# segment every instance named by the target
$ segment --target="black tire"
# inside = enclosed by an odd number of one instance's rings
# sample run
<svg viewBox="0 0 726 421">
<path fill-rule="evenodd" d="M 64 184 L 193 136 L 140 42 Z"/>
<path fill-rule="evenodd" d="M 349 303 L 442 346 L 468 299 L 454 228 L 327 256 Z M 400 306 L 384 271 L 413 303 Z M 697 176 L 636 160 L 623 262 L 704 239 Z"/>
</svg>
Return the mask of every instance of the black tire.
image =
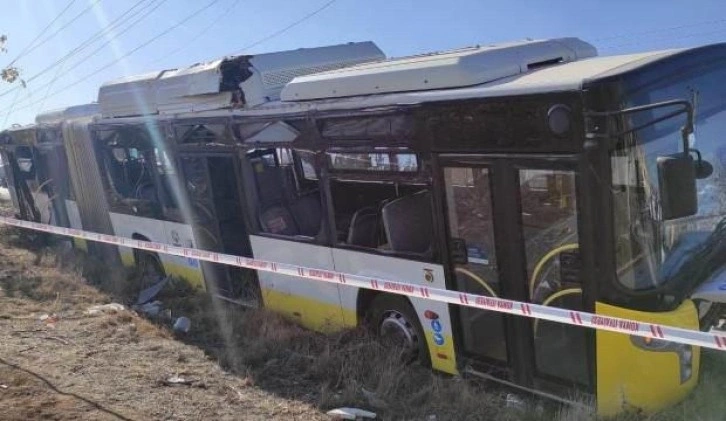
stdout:
<svg viewBox="0 0 726 421">
<path fill-rule="evenodd" d="M 700 329 L 706 332 L 710 331 L 712 327 L 718 327 L 720 321 L 726 314 L 726 306 L 720 303 L 708 303 L 699 301 L 696 304 L 699 311 L 699 317 Z M 702 304 L 706 309 L 702 314 L 701 309 Z"/>
<path fill-rule="evenodd" d="M 414 308 L 406 298 L 399 296 L 385 294 L 375 297 L 367 314 L 366 323 L 375 335 L 381 337 L 386 343 L 402 346 L 408 351 L 404 353 L 404 363 L 410 363 L 418 360 L 423 366 L 431 366 L 431 361 L 425 334 Z M 402 341 L 395 338 L 394 335 L 401 335 Z"/>
<path fill-rule="evenodd" d="M 142 290 L 151 286 L 161 277 L 166 276 L 161 262 L 158 256 L 155 254 L 141 252 L 136 253 L 136 262 L 139 270 L 140 282 L 140 287 Z"/>
</svg>

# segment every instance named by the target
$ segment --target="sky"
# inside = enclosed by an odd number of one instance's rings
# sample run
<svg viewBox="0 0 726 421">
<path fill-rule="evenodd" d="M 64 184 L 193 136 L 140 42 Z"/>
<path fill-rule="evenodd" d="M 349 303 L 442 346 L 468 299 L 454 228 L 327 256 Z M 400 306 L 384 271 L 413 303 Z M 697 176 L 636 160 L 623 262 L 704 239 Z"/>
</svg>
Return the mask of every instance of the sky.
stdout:
<svg viewBox="0 0 726 421">
<path fill-rule="evenodd" d="M 0 52 L 0 69 L 10 64 L 18 68 L 27 85 L 0 83 L 0 130 L 13 124 L 30 124 L 39 112 L 95 101 L 100 84 L 119 77 L 164 69 L 182 67 L 228 55 L 260 53 L 360 41 L 372 40 L 390 57 L 529 38 L 578 37 L 595 45 L 602 55 L 694 46 L 726 41 L 726 7 L 722 0 L 510 0 L 506 1 L 472 0 L 435 1 L 431 0 L 0 0 L 0 35 L 7 35 L 6 53 Z M 129 19 L 109 29 L 119 17 Z"/>
</svg>

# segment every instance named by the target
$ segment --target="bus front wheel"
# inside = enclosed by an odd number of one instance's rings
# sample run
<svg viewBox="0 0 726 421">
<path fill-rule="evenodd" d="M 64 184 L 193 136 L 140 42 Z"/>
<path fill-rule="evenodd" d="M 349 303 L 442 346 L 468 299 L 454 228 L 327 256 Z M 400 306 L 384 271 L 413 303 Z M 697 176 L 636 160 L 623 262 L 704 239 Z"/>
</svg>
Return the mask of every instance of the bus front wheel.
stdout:
<svg viewBox="0 0 726 421">
<path fill-rule="evenodd" d="M 405 297 L 384 294 L 374 298 L 367 318 L 369 327 L 382 339 L 384 343 L 398 348 L 402 350 L 403 358 L 406 363 L 417 361 L 426 366 L 430 365 L 430 357 L 424 333 L 415 311 L 411 304 Z"/>
</svg>

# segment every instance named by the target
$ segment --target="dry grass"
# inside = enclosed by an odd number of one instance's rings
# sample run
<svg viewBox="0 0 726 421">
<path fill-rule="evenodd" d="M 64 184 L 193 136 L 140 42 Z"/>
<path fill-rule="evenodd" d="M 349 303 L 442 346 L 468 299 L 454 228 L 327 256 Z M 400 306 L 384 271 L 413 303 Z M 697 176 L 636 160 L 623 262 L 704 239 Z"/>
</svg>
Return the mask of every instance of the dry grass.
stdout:
<svg viewBox="0 0 726 421">
<path fill-rule="evenodd" d="M 203 379 L 204 389 L 193 389 L 183 402 L 163 394 L 155 395 L 157 411 L 147 418 L 155 419 L 171 411 L 180 419 L 214 415 L 220 419 L 253 418 L 251 408 L 264 419 L 324 419 L 323 411 L 346 405 L 375 411 L 381 419 L 410 420 L 595 420 L 591 410 L 574 407 L 538 409 L 538 402 L 529 402 L 523 410 L 506 407 L 506 392 L 491 384 L 439 375 L 419 365 L 402 365 L 399 351 L 382 345 L 360 329 L 326 336 L 308 331 L 266 310 L 247 310 L 214 299 L 178 280 L 172 280 L 158 296 L 173 317 L 184 315 L 193 320 L 189 334 L 174 337 L 167 319 L 147 320 L 128 310 L 93 318 L 79 318 L 68 332 L 52 333 L 77 348 L 57 344 L 64 355 L 39 354 L 33 362 L 73 360 L 70 370 L 81 370 L 96 383 L 111 382 L 111 386 L 88 385 L 92 388 L 120 388 L 122 395 L 133 403 L 136 399 L 142 407 L 157 390 L 148 388 L 148 383 L 158 384 L 169 373 Z M 111 302 L 133 303 L 139 288 L 136 273 L 109 269 L 75 250 L 34 239 L 27 239 L 12 229 L 4 234 L 4 242 L 13 246 L 0 248 L 0 263 L 13 261 L 0 272 L 0 332 L 3 320 L 17 326 L 23 320 L 35 322 L 40 313 L 59 313 L 70 319 L 92 304 Z M 0 368 L 0 380 L 13 383 L 14 402 L 27 406 L 9 414 L 27 414 L 27 419 L 49 417 L 53 410 L 59 419 L 107 417 L 106 413 L 64 395 L 42 395 L 43 384 L 27 374 L 5 367 Z M 677 420 L 689 415 L 702 420 L 720 419 L 726 407 L 718 394 L 726 387 L 726 355 L 711 353 L 706 355 L 701 385 L 690 399 L 671 409 L 654 415 L 624 414 L 615 420 Z M 18 343 L 13 349 L 26 355 L 27 343 Z M 33 347 L 55 343 L 57 339 L 32 342 Z M 2 400 L 7 396 L 0 390 L 0 411 L 7 409 Z M 83 352 L 80 359 L 67 354 Z M 121 371 L 112 369 L 122 360 Z"/>
</svg>

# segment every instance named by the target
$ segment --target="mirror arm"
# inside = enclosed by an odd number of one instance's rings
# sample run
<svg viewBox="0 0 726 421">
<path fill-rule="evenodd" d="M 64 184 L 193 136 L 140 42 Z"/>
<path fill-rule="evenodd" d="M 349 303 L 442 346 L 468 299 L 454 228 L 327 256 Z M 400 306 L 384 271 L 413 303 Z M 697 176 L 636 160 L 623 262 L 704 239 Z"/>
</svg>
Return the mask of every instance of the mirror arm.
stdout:
<svg viewBox="0 0 726 421">
<path fill-rule="evenodd" d="M 594 117 L 603 117 L 608 118 L 628 115 L 640 112 L 667 107 L 679 106 L 683 107 L 666 114 L 658 118 L 640 125 L 618 133 L 612 134 L 589 134 L 590 136 L 611 138 L 615 138 L 638 131 L 679 115 L 685 112 L 687 115 L 687 120 L 685 125 L 681 129 L 684 148 L 684 154 L 689 152 L 688 138 L 693 132 L 694 123 L 693 112 L 693 107 L 690 101 L 686 100 L 669 100 L 655 103 L 632 107 L 614 111 L 587 111 L 583 114 L 588 121 Z"/>
</svg>

